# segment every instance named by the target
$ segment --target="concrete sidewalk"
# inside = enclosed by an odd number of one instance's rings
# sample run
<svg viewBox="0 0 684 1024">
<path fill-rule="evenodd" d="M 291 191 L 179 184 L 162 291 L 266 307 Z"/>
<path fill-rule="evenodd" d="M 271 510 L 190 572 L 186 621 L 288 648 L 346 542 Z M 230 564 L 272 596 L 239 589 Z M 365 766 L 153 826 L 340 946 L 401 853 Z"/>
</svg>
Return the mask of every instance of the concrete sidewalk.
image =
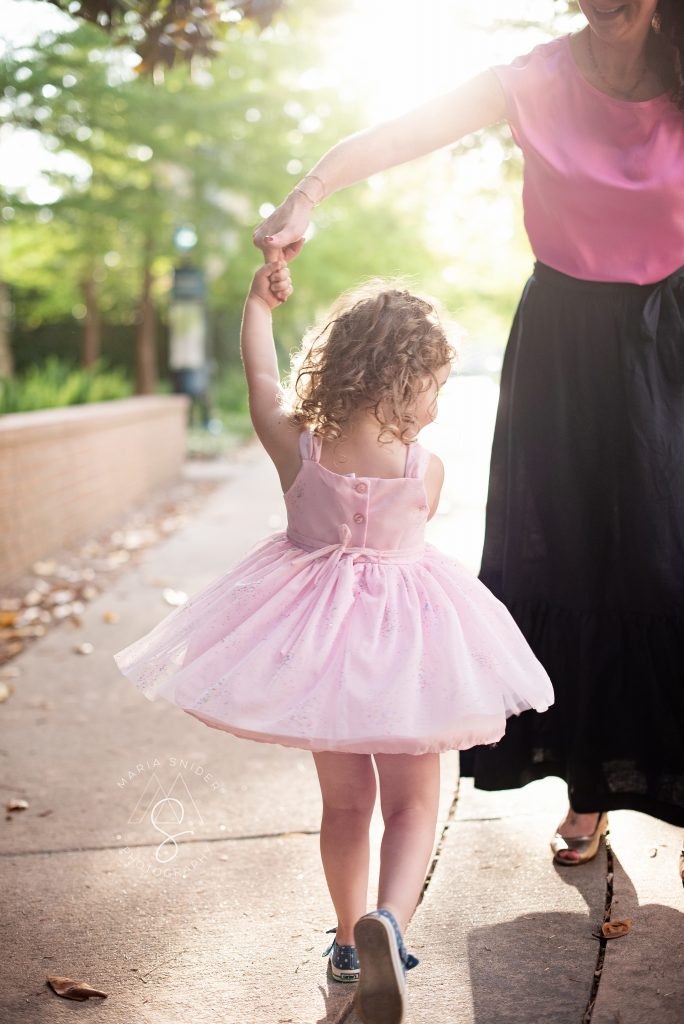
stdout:
<svg viewBox="0 0 684 1024">
<path fill-rule="evenodd" d="M 318 857 L 320 798 L 312 758 L 307 752 L 241 740 L 208 728 L 164 702 L 149 703 L 117 670 L 110 655 L 149 628 L 169 610 L 160 597 L 163 585 L 193 593 L 228 567 L 261 536 L 283 525 L 283 508 L 273 468 L 256 448 L 187 526 L 145 555 L 141 563 L 85 609 L 82 628 L 57 627 L 18 658 L 17 692 L 1 707 L 3 795 L 27 799 L 28 809 L 5 816 L 0 851 L 4 945 L 0 1007 L 1 1024 L 78 1021 L 154 1024 L 323 1024 L 356 1024 L 351 990 L 328 979 L 321 954 L 335 920 Z M 547 839 L 563 808 L 563 785 L 552 779 L 515 792 L 485 794 L 458 782 L 456 754 L 442 757 L 442 799 L 432 872 L 407 936 L 407 946 L 422 962 L 409 976 L 411 1024 L 491 1024 L 495 1022 L 580 1024 L 597 981 L 595 1024 L 681 1024 L 684 1002 L 682 971 L 684 893 L 676 875 L 678 830 L 627 811 L 610 816 L 614 853 L 580 869 L 553 868 Z M 45 984 L 46 974 L 67 975 L 109 993 L 81 1004 L 57 997 Z M 633 917 L 633 932 L 602 947 L 591 933 L 602 919 L 612 885 L 612 917 Z M 380 821 L 375 815 L 372 878 L 376 877 Z M 94 643 L 94 654 L 80 657 L 71 648 L 84 640 Z M 120 612 L 118 624 L 104 623 L 105 611 Z M 606 953 L 600 978 L 594 976 L 602 953 Z"/>
</svg>

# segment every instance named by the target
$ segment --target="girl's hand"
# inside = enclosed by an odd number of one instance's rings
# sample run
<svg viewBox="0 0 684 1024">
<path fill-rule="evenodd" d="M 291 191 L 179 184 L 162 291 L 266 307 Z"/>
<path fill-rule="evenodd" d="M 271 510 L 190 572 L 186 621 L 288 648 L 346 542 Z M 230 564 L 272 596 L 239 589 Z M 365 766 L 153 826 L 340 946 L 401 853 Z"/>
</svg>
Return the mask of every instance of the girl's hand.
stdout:
<svg viewBox="0 0 684 1024">
<path fill-rule="evenodd" d="M 282 259 L 267 263 L 255 273 L 248 297 L 255 297 L 267 305 L 271 310 L 285 302 L 293 290 L 290 273 L 286 261 Z"/>
<path fill-rule="evenodd" d="M 302 193 L 295 191 L 290 193 L 277 209 L 254 230 L 252 243 L 266 253 L 264 258 L 268 258 L 268 251 L 277 250 L 288 250 L 291 254 L 287 259 L 292 259 L 298 254 L 304 243 L 304 235 L 309 224 L 312 205 Z"/>
</svg>

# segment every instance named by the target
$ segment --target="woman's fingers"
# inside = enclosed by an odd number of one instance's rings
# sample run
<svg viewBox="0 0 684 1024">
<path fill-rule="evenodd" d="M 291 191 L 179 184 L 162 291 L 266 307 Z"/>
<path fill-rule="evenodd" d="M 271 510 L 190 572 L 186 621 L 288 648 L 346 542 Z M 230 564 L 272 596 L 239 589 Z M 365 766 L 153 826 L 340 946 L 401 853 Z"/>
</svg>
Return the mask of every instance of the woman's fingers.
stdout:
<svg viewBox="0 0 684 1024">
<path fill-rule="evenodd" d="M 298 193 L 292 192 L 275 211 L 253 231 L 253 244 L 264 251 L 282 250 L 293 245 L 290 258 L 294 258 L 301 249 L 303 237 L 309 222 L 310 204 L 306 199 L 298 198 Z"/>
<path fill-rule="evenodd" d="M 284 246 L 282 250 L 284 258 L 288 262 L 292 261 L 300 252 L 305 243 L 305 238 L 300 238 L 295 241 Z"/>
<path fill-rule="evenodd" d="M 272 245 L 267 245 L 263 247 L 264 261 L 267 264 L 282 262 L 284 262 L 284 255 L 281 249 Z"/>
</svg>

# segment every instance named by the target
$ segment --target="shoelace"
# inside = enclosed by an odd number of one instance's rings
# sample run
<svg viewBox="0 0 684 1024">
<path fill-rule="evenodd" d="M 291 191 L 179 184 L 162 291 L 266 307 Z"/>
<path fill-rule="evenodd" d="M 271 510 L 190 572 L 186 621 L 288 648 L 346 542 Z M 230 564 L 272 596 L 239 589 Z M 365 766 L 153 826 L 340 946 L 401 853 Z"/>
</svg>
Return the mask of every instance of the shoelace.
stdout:
<svg viewBox="0 0 684 1024">
<path fill-rule="evenodd" d="M 336 941 L 334 937 L 330 944 L 324 951 L 322 954 L 322 958 L 328 956 L 331 952 Z M 336 928 L 331 928 L 326 931 L 326 934 L 336 933 Z"/>
<path fill-rule="evenodd" d="M 322 954 L 322 958 L 328 956 L 332 951 L 334 947 L 336 940 L 334 937 L 330 944 Z M 336 933 L 336 927 L 326 930 L 326 934 Z M 355 949 L 355 946 L 340 946 L 339 949 L 350 948 Z"/>
</svg>

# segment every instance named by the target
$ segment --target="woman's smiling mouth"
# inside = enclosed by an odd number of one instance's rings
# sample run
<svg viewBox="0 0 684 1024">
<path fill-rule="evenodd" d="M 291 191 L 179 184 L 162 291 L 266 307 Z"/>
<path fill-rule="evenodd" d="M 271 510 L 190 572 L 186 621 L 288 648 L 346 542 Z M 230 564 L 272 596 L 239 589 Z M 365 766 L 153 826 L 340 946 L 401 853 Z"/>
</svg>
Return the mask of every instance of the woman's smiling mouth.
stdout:
<svg viewBox="0 0 684 1024">
<path fill-rule="evenodd" d="M 609 8 L 600 8 L 593 4 L 591 4 L 592 9 L 598 20 L 608 20 L 617 17 L 625 10 L 627 6 L 626 4 L 622 4 Z"/>
</svg>

